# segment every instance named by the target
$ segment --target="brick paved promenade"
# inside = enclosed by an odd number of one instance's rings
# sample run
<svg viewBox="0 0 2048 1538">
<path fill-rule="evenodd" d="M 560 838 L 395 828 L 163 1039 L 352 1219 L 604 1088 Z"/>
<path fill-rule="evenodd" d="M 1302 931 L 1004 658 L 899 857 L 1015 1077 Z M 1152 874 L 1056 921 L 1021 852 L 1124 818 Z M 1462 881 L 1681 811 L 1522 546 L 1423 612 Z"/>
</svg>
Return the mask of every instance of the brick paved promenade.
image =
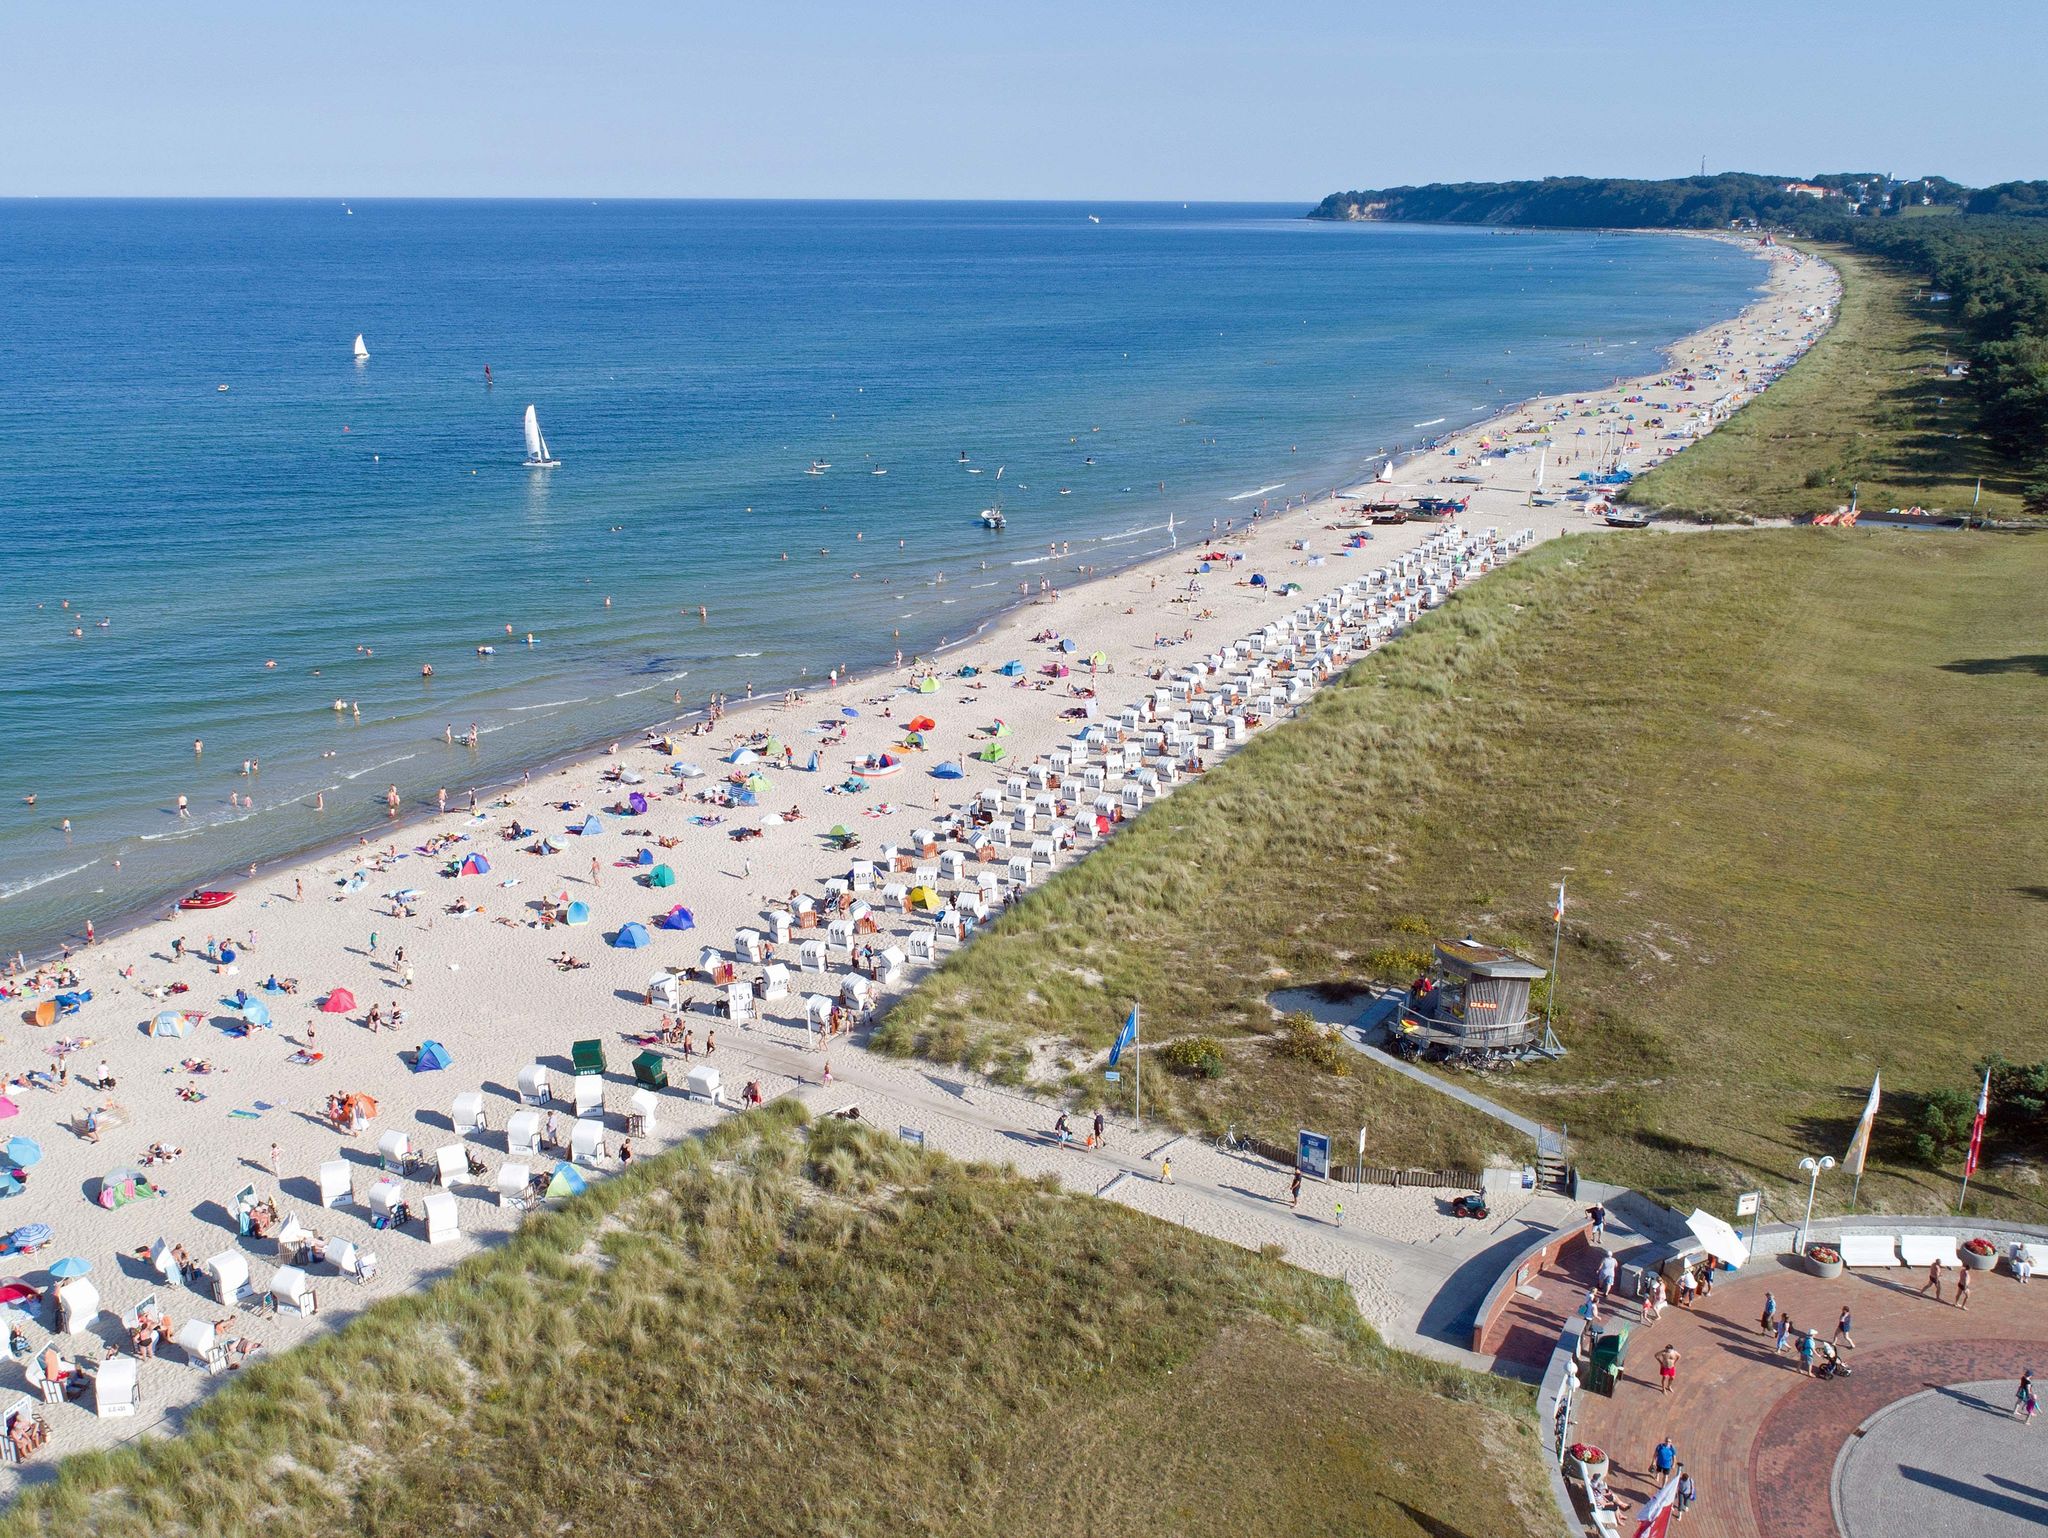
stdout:
<svg viewBox="0 0 2048 1538">
<path fill-rule="evenodd" d="M 1668 1433 L 1700 1488 L 1700 1501 L 1683 1526 L 1688 1538 L 1837 1538 L 1829 1487 L 1837 1457 L 1859 1424 L 1887 1405 L 1923 1390 L 1963 1383 L 2004 1384 L 2003 1404 L 2023 1367 L 2048 1374 L 2048 1281 L 2022 1286 L 2002 1272 L 1976 1274 L 1967 1312 L 1914 1294 L 1925 1276 L 1904 1270 L 1852 1272 L 1825 1282 L 1777 1258 L 1763 1258 L 1688 1311 L 1669 1306 L 1655 1326 L 1640 1327 L 1633 1303 L 1620 1306 L 1618 1316 L 1635 1324 L 1626 1377 L 1613 1398 L 1581 1394 L 1576 1437 L 1605 1447 L 1613 1461 L 1610 1484 L 1631 1505 L 1648 1497 L 1655 1485 L 1645 1471 L 1657 1440 Z M 1974 1469 L 1944 1521 L 1891 1528 L 1902 1537 L 1935 1531 L 1992 1532 L 1991 1522 L 2018 1505 L 2048 1506 L 2048 1426 L 2019 1427 L 2035 1453 L 2011 1478 L 2035 1494 L 1984 1484 Z M 1793 1354 L 1778 1358 L 1758 1321 L 1767 1287 L 1798 1327 L 1813 1326 L 1826 1340 L 1844 1303 L 1853 1308 L 1856 1350 L 1846 1353 L 1854 1375 L 1826 1382 L 1806 1378 Z M 1660 1394 L 1654 1357 L 1669 1342 L 1682 1353 L 1675 1392 Z M 1545 1276 L 1543 1301 L 1553 1312 L 1576 1304 L 1581 1294 L 1562 1276 Z M 1884 1460 L 1869 1458 L 1849 1473 L 1864 1479 Z M 1923 1480 L 1917 1488 L 1926 1495 L 1940 1482 Z M 1851 1538 L 1886 1538 L 1875 1528 Z"/>
</svg>

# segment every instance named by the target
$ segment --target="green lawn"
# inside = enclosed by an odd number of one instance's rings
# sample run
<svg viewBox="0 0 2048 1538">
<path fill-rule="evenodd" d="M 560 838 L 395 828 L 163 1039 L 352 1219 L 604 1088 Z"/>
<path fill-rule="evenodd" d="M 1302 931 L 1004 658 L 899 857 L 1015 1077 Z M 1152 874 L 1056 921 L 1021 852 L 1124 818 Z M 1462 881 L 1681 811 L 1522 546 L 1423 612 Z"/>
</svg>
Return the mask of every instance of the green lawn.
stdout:
<svg viewBox="0 0 2048 1538">
<path fill-rule="evenodd" d="M 339 1332 L 257 1365 L 195 1412 L 180 1437 L 73 1460 L 0 1519 L 0 1535 L 92 1533 L 95 1538 L 605 1534 L 610 1538 L 695 1534 L 1000 1535 L 1042 1531 L 1415 1538 L 1539 1531 L 1553 1525 L 1527 1388 L 1422 1362 L 1379 1346 L 1340 1285 L 1096 1200 L 945 1160 L 839 1121 L 806 1134 L 786 1104 L 752 1114 L 604 1183 L 429 1290 L 387 1301 Z"/>
<path fill-rule="evenodd" d="M 1560 997 L 1567 1059 L 1489 1080 L 1486 1091 L 1552 1125 L 1569 1124 L 1581 1165 L 1604 1177 L 1703 1202 L 1760 1181 L 1786 1188 L 1804 1152 L 1841 1151 L 1873 1070 L 1882 1067 L 1891 1095 L 1864 1201 L 1928 1208 L 1953 1200 L 1954 1176 L 1912 1166 L 1902 1125 L 1916 1094 L 1965 1083 L 1977 1055 L 2048 1056 L 2039 979 L 2048 962 L 2047 842 L 2039 809 L 2048 702 L 2048 537 L 1801 529 L 1578 537 L 1551 544 L 1480 582 L 1321 695 L 1309 711 L 1162 802 L 1100 852 L 1018 905 L 986 939 L 956 955 L 883 1024 L 885 1044 L 1005 1067 L 1031 1037 L 1072 1041 L 1077 1092 L 1103 1090 L 1084 1053 L 1106 1045 L 1130 998 L 1144 1000 L 1153 1042 L 1195 1032 L 1222 1037 L 1229 1067 L 1216 1081 L 1147 1072 L 1149 1107 L 1186 1124 L 1247 1124 L 1283 1142 L 1305 1124 L 1348 1139 L 1362 1125 L 1375 1161 L 1428 1164 L 1467 1157 L 1492 1137 L 1422 1090 L 1369 1069 L 1338 1077 L 1278 1052 L 1265 996 L 1276 984 L 1352 986 L 1373 968 L 1375 952 L 1470 930 L 1548 959 L 1550 889 L 1567 872 L 1572 896 Z M 1980 1186 L 1987 1200 L 2041 1216 L 2037 1188 L 1996 1174 Z"/>
<path fill-rule="evenodd" d="M 1943 363 L 1969 354 L 1939 307 L 1926 303 L 1926 281 L 1842 247 L 1818 249 L 1844 275 L 1844 295 L 1836 324 L 1782 380 L 1705 440 L 1637 480 L 1627 499 L 1649 507 L 1723 522 L 1742 514 L 1776 518 L 1830 511 L 1849 502 L 1852 485 L 1867 510 L 1916 505 L 1958 512 L 1970 511 L 1978 476 L 1984 477 L 1980 512 L 1986 517 L 2022 517 L 2019 473 L 1975 433 L 1971 383 L 1945 378 Z"/>
</svg>

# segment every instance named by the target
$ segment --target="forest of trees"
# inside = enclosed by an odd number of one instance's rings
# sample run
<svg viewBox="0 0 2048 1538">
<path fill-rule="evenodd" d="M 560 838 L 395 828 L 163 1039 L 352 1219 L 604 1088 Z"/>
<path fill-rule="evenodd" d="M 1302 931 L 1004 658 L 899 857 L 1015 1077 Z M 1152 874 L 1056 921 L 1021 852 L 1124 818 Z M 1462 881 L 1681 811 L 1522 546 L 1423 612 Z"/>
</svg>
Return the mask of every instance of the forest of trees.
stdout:
<svg viewBox="0 0 2048 1538">
<path fill-rule="evenodd" d="M 1825 189 L 1827 196 L 1788 191 L 1788 178 L 1730 173 L 1659 181 L 1556 177 L 1539 181 L 1445 184 L 1345 192 L 1326 197 L 1309 218 L 1486 224 L 1509 227 L 1722 229 L 1752 221 L 1767 230 L 1849 245 L 1909 268 L 1950 298 L 1951 314 L 1967 337 L 1983 428 L 1999 449 L 2021 469 L 2029 506 L 2048 512 L 2048 181 L 2021 181 L 1973 190 L 1938 176 L 1899 182 L 1871 172 L 1815 176 L 1801 185 Z"/>
</svg>

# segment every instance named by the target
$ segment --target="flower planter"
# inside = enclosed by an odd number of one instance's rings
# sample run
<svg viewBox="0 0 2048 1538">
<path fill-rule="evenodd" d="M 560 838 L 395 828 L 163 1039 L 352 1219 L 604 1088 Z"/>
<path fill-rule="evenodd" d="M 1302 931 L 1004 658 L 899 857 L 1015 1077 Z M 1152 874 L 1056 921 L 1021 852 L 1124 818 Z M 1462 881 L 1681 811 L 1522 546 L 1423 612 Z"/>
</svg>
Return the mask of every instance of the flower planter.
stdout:
<svg viewBox="0 0 2048 1538">
<path fill-rule="evenodd" d="M 1589 1485 L 1594 1479 L 1605 1479 L 1609 1466 L 1609 1459 L 1603 1450 L 1595 1447 L 1583 1447 L 1577 1451 L 1567 1450 L 1564 1465 L 1565 1472 L 1568 1478 L 1576 1478 Z"/>
<path fill-rule="evenodd" d="M 1991 1271 L 1997 1264 L 2000 1255 L 1995 1247 L 1981 1253 L 1974 1251 L 1967 1247 L 1959 1246 L 1958 1252 L 1960 1261 L 1964 1268 L 1974 1271 Z"/>
<path fill-rule="evenodd" d="M 1844 1263 L 1840 1256 L 1836 1255 L 1831 1258 L 1823 1258 L 1810 1253 L 1804 1257 L 1804 1262 L 1810 1273 L 1822 1279 L 1835 1279 L 1843 1275 Z"/>
</svg>

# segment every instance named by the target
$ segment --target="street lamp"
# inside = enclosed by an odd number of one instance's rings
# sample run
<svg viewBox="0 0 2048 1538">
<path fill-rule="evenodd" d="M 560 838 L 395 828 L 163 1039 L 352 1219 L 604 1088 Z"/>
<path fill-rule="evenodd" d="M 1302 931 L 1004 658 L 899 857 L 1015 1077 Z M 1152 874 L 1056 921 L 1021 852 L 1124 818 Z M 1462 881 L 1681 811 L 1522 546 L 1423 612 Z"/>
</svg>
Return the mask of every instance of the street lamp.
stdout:
<svg viewBox="0 0 2048 1538">
<path fill-rule="evenodd" d="M 1808 1157 L 1799 1162 L 1799 1169 L 1810 1173 L 1809 1197 L 1799 1233 L 1798 1250 L 1804 1252 L 1820 1173 L 1835 1168 L 1837 1162 L 1832 1156 Z"/>
</svg>

